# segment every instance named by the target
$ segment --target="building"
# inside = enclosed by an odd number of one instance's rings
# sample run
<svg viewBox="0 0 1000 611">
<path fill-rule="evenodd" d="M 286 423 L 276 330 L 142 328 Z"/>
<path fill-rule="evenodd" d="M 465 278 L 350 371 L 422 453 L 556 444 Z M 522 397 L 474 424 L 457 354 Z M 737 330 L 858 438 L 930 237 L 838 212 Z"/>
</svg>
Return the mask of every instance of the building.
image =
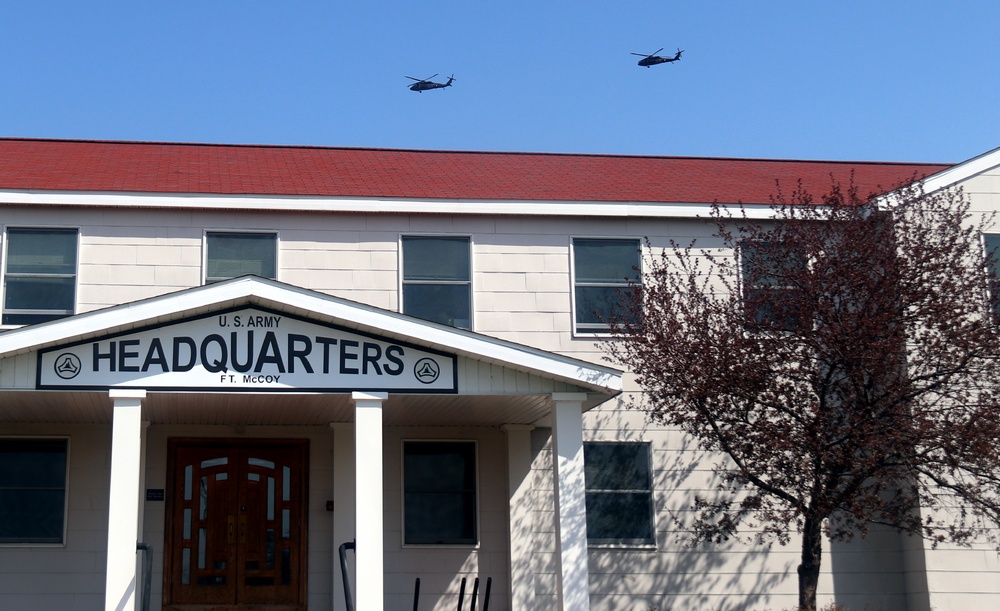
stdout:
<svg viewBox="0 0 1000 611">
<path fill-rule="evenodd" d="M 622 408 L 621 397 L 638 389 L 603 359 L 600 311 L 638 260 L 642 237 L 654 247 L 711 234 L 702 219 L 711 202 L 743 203 L 751 214 L 766 214 L 777 181 L 822 193 L 834 177 L 870 192 L 926 176 L 929 190 L 962 184 L 980 210 L 998 207 L 1000 151 L 957 165 L 530 154 L 0 139 L 0 224 L 3 229 L 0 376 L 0 607 L 12 609 L 134 609 L 148 598 L 151 609 L 346 609 L 345 574 L 358 610 L 413 608 L 418 581 L 420 610 L 455 609 L 464 586 L 467 605 L 474 586 L 492 609 L 780 609 L 794 605 L 796 549 L 738 547 L 690 550 L 679 543 L 669 512 L 685 504 L 700 475 L 678 434 L 648 425 L 642 413 Z M 828 553 L 820 600 L 888 609 L 985 608 L 1000 602 L 1000 565 L 994 553 L 938 549 L 886 532 Z"/>
</svg>

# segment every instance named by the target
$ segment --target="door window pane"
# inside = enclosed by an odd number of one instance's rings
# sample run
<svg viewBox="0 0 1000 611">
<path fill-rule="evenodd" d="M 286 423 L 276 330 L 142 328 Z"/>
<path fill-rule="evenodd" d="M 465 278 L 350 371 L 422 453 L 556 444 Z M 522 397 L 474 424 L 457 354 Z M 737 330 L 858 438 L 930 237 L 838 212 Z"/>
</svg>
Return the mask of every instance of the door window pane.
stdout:
<svg viewBox="0 0 1000 611">
<path fill-rule="evenodd" d="M 0 543 L 33 543 L 56 544 L 63 542 L 65 508 L 68 440 L 62 439 L 34 439 L 0 438 Z"/>
<path fill-rule="evenodd" d="M 403 264 L 403 291 L 402 298 L 403 312 L 416 317 L 464 329 L 471 329 L 471 283 L 470 244 L 468 237 L 407 236 L 402 238 Z"/>
<path fill-rule="evenodd" d="M 613 314 L 624 315 L 620 307 L 621 299 L 627 296 L 631 281 L 638 281 L 640 261 L 640 246 L 638 240 L 626 239 L 573 239 L 574 272 L 574 293 L 576 332 L 602 332 L 608 329 L 608 321 Z"/>
<path fill-rule="evenodd" d="M 250 274 L 272 279 L 276 279 L 276 235 L 269 233 L 253 233 L 209 232 L 206 237 L 207 253 L 206 282 L 211 283 L 226 279 Z"/>
<path fill-rule="evenodd" d="M 475 446 L 474 442 L 404 442 L 404 542 L 408 544 L 475 544 L 477 540 L 476 475 Z"/>
<path fill-rule="evenodd" d="M 584 443 L 587 527 L 588 542 L 598 544 L 635 545 L 653 545 L 654 539 L 651 473 L 649 443 Z"/>
<path fill-rule="evenodd" d="M 3 324 L 16 325 L 30 324 L 52 320 L 73 314 L 75 307 L 75 299 L 77 256 L 77 231 L 58 229 L 32 229 L 10 228 L 7 232 L 7 243 L 4 282 Z"/>
</svg>

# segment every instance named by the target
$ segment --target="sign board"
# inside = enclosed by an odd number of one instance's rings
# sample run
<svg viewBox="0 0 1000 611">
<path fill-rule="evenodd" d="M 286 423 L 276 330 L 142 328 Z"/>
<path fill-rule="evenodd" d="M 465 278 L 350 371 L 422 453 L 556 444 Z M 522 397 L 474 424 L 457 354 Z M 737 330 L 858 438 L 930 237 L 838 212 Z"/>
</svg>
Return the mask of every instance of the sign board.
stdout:
<svg viewBox="0 0 1000 611">
<path fill-rule="evenodd" d="M 55 390 L 82 389 L 139 388 L 153 391 L 264 392 L 328 392 L 381 391 L 415 393 L 457 393 L 457 358 L 453 355 L 328 324 L 320 323 L 259 307 L 242 307 L 42 350 L 38 355 L 37 388 Z"/>
</svg>

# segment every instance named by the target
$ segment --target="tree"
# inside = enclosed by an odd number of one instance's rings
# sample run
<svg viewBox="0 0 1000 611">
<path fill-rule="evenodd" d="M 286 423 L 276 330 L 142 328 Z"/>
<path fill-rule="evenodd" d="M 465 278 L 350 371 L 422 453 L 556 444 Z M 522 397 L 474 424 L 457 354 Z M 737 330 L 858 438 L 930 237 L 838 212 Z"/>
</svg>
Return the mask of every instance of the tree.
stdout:
<svg viewBox="0 0 1000 611">
<path fill-rule="evenodd" d="M 878 523 L 937 542 L 967 543 L 990 534 L 1000 519 L 1000 338 L 989 296 L 997 286 L 992 258 L 983 252 L 982 233 L 991 220 L 973 218 L 968 202 L 958 190 L 925 195 L 917 184 L 897 190 L 890 198 L 861 198 L 853 187 L 834 186 L 818 201 L 802 190 L 774 197 L 772 220 L 753 220 L 717 204 L 711 216 L 718 228 L 711 248 L 673 245 L 654 255 L 648 241 L 641 287 L 624 292 L 620 314 L 609 321 L 617 341 L 607 343 L 607 356 L 633 371 L 644 393 L 633 406 L 648 411 L 651 420 L 677 427 L 694 437 L 703 449 L 724 455 L 715 470 L 721 482 L 717 496 L 694 500 L 694 537 L 719 543 L 752 528 L 758 542 L 787 544 L 793 531 L 801 536 L 801 561 L 798 567 L 800 609 L 815 610 L 824 534 L 832 540 L 847 540 Z"/>
</svg>

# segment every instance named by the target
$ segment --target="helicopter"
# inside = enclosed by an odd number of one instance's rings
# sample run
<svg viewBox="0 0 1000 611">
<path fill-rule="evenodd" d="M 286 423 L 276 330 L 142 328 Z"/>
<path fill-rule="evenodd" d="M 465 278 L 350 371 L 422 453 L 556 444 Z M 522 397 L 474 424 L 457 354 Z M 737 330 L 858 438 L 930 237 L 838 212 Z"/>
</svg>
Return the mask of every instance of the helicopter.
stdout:
<svg viewBox="0 0 1000 611">
<path fill-rule="evenodd" d="M 415 91 L 421 93 L 426 90 L 449 87 L 455 79 L 453 75 L 449 77 L 447 83 L 438 83 L 431 81 L 437 74 L 425 79 L 419 79 L 409 76 L 405 77 L 417 82 L 407 86 L 411 91 Z"/>
<path fill-rule="evenodd" d="M 638 61 L 638 65 L 641 66 L 649 67 L 653 65 L 678 61 L 681 57 L 683 50 L 678 49 L 676 53 L 673 57 L 667 57 L 657 56 L 656 54 L 663 50 L 662 48 L 651 54 L 633 53 L 630 54 L 639 56 L 644 58 Z"/>
</svg>

